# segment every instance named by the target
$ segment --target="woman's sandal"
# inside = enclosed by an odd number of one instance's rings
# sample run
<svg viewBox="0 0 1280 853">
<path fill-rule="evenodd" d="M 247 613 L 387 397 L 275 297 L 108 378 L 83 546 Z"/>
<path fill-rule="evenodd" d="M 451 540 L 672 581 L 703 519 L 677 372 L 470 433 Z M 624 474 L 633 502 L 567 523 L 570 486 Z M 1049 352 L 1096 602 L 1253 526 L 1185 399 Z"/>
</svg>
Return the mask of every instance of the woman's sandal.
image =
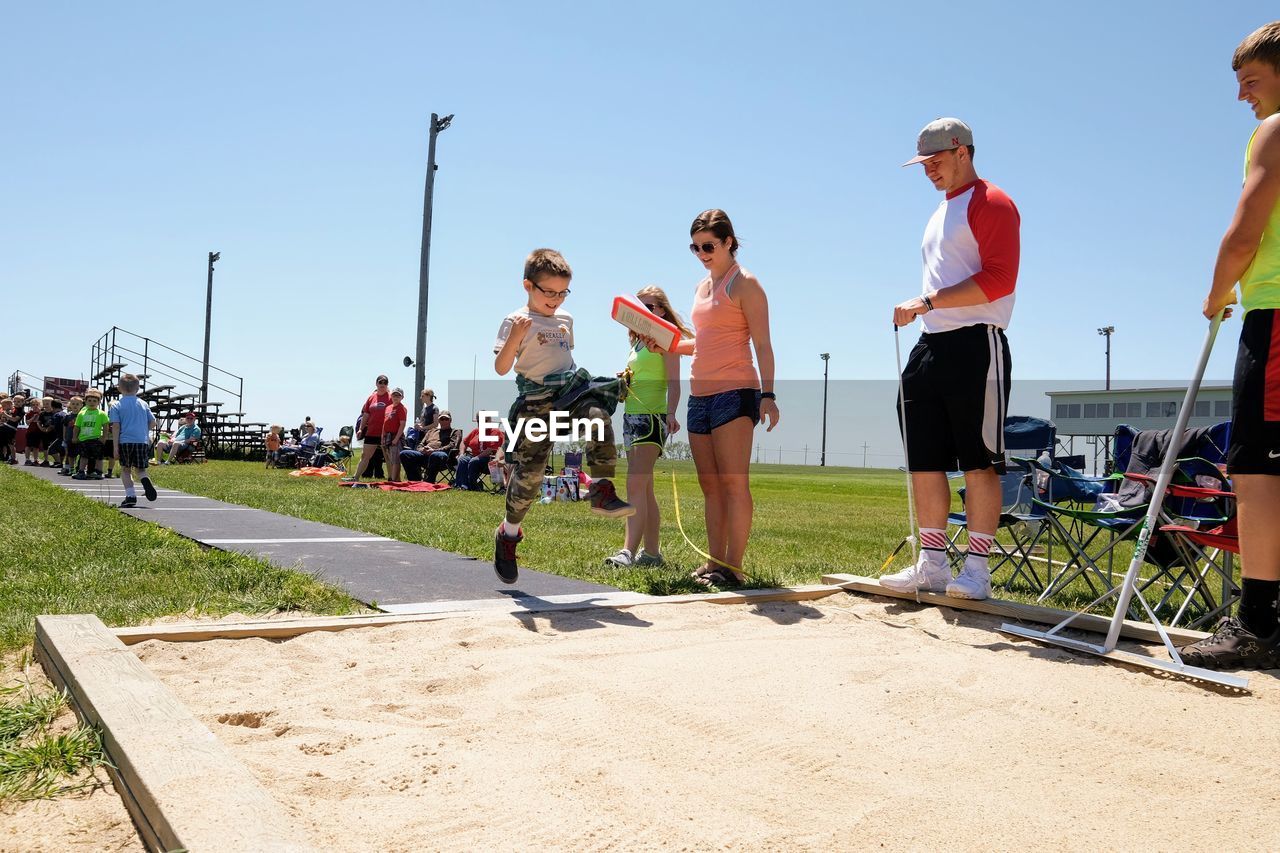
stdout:
<svg viewBox="0 0 1280 853">
<path fill-rule="evenodd" d="M 693 581 L 708 588 L 713 586 L 726 589 L 739 587 L 743 584 L 732 571 L 726 568 L 717 568 L 707 571 L 698 571 L 693 574 Z"/>
</svg>

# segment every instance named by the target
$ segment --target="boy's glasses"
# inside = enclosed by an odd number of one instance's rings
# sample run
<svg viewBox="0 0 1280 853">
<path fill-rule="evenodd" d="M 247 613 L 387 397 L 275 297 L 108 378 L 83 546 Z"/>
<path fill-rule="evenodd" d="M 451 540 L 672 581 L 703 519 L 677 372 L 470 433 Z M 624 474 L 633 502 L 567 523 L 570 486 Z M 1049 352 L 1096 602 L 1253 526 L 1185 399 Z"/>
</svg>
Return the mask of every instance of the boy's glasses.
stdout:
<svg viewBox="0 0 1280 853">
<path fill-rule="evenodd" d="M 531 286 L 548 299 L 561 301 L 567 298 L 571 291 L 567 288 L 563 290 L 548 290 L 531 281 Z"/>
<path fill-rule="evenodd" d="M 713 254 L 718 246 L 718 243 L 708 242 L 699 244 L 697 243 L 691 243 L 689 246 L 690 251 L 695 254 Z"/>
</svg>

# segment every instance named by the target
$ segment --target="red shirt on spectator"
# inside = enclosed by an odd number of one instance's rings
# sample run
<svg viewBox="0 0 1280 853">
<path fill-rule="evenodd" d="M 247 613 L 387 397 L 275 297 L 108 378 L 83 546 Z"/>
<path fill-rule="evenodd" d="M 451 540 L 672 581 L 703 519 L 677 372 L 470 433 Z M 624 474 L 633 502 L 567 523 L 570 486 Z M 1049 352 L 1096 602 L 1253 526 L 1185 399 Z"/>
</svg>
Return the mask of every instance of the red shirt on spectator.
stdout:
<svg viewBox="0 0 1280 853">
<path fill-rule="evenodd" d="M 397 434 L 407 421 L 407 409 L 403 403 L 391 402 L 386 408 L 383 415 L 382 434 Z"/>
<path fill-rule="evenodd" d="M 475 457 L 483 455 L 490 455 L 502 445 L 501 438 L 483 442 L 479 440 L 479 429 L 477 428 L 469 432 L 463 440 L 463 447 L 466 454 Z"/>
<path fill-rule="evenodd" d="M 391 396 L 389 392 L 384 391 L 371 394 L 362 408 L 364 419 L 362 425 L 365 435 L 375 437 L 382 435 L 384 431 L 383 426 L 384 417 L 386 408 L 391 404 Z"/>
</svg>

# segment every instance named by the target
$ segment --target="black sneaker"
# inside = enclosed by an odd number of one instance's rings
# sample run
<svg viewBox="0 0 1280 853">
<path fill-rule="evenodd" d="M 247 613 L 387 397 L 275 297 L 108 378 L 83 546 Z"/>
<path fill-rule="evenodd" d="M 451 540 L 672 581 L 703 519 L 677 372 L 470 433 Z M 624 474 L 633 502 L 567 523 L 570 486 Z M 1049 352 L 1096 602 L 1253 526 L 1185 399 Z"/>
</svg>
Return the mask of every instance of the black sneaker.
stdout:
<svg viewBox="0 0 1280 853">
<path fill-rule="evenodd" d="M 155 501 L 157 497 L 157 493 L 155 488 L 150 479 L 143 475 L 140 480 L 145 496 L 148 501 Z"/>
<path fill-rule="evenodd" d="M 1230 617 L 1221 620 L 1212 636 L 1178 650 L 1185 664 L 1210 669 L 1268 669 L 1280 667 L 1280 628 L 1269 638 L 1260 638 L 1245 627 L 1238 618 Z"/>
<path fill-rule="evenodd" d="M 516 553 L 516 547 L 523 538 L 522 530 L 518 530 L 516 537 L 510 537 L 504 534 L 501 524 L 495 534 L 495 549 L 494 566 L 496 575 L 505 584 L 515 584 L 518 578 L 518 569 Z"/>
<path fill-rule="evenodd" d="M 597 514 L 615 518 L 632 516 L 635 512 L 635 508 L 618 497 L 612 481 L 608 479 L 593 480 L 589 488 L 588 495 L 592 511 Z"/>
<path fill-rule="evenodd" d="M 78 472 L 72 475 L 72 479 L 79 480 L 85 480 L 89 479 L 88 475 L 83 472 Z"/>
<path fill-rule="evenodd" d="M 120 502 L 120 508 L 129 508 L 136 507 L 137 501 L 135 496 L 127 496 Z"/>
</svg>

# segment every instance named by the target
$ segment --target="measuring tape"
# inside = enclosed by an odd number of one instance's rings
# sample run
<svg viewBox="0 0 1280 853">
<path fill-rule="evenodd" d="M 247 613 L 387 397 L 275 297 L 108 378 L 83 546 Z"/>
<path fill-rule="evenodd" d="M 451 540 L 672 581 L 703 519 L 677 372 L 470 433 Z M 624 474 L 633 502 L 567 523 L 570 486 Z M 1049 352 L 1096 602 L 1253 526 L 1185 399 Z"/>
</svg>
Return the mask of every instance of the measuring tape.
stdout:
<svg viewBox="0 0 1280 853">
<path fill-rule="evenodd" d="M 683 529 L 681 518 L 676 475 L 673 467 L 671 471 L 671 476 L 675 514 L 678 529 L 687 544 L 697 553 L 713 563 L 741 574 L 746 577 L 750 577 L 745 571 L 738 567 L 733 566 L 712 556 L 699 548 L 692 542 Z"/>
</svg>

